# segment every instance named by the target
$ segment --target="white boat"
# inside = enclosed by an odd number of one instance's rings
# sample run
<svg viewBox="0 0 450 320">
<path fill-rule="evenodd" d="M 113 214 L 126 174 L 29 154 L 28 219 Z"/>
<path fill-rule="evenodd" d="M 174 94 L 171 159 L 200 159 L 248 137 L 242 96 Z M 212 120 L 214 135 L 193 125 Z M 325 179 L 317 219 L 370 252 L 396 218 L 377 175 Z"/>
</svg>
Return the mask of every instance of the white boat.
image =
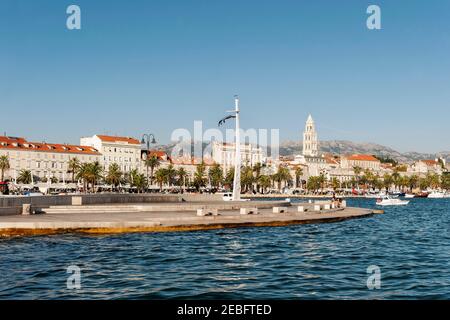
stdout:
<svg viewBox="0 0 450 320">
<path fill-rule="evenodd" d="M 409 193 L 405 194 L 405 198 L 413 198 L 416 196 L 413 194 L 407 194 Z"/>
<path fill-rule="evenodd" d="M 384 196 L 384 197 L 377 199 L 376 205 L 387 206 L 407 205 L 409 202 L 409 201 L 397 199 L 398 198 L 393 198 L 389 196 Z"/>
<path fill-rule="evenodd" d="M 375 194 L 367 193 L 365 196 L 365 198 L 372 199 L 377 199 L 385 196 L 385 193 L 381 193 Z"/>
<path fill-rule="evenodd" d="M 428 198 L 432 198 L 436 199 L 441 198 L 447 198 L 448 196 L 447 194 L 443 192 L 434 191 L 432 192 L 428 195 Z"/>
</svg>

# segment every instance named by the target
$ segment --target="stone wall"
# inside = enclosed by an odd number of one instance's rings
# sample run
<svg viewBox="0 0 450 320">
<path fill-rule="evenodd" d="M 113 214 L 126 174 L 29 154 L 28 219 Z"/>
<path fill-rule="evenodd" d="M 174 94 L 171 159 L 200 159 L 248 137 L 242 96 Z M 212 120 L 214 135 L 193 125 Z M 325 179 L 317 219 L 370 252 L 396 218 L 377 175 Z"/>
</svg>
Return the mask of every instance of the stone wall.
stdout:
<svg viewBox="0 0 450 320">
<path fill-rule="evenodd" d="M 118 204 L 135 203 L 160 203 L 164 202 L 175 203 L 184 201 L 191 202 L 219 201 L 222 200 L 221 195 L 197 194 L 172 195 L 160 194 L 81 194 L 77 195 L 66 195 L 44 196 L 0 197 L 0 215 L 10 215 L 21 214 L 23 204 L 30 204 L 35 208 L 47 208 L 51 206 L 66 206 L 75 204 L 80 205 Z"/>
</svg>

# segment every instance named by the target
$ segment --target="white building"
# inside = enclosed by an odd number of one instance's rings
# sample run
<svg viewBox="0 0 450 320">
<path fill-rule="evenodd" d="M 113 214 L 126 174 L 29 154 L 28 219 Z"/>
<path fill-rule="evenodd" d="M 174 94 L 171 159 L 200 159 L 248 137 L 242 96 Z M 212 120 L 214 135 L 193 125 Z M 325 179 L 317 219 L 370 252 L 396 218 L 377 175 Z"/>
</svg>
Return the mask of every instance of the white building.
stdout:
<svg viewBox="0 0 450 320">
<path fill-rule="evenodd" d="M 381 162 L 378 159 L 371 155 L 359 154 L 354 154 L 352 155 L 346 156 L 342 156 L 341 159 L 341 167 L 345 169 L 351 169 L 355 167 L 359 167 L 365 170 L 367 169 L 375 171 L 380 171 Z"/>
<path fill-rule="evenodd" d="M 141 159 L 141 145 L 138 139 L 128 137 L 124 137 L 101 135 L 95 135 L 91 137 L 82 137 L 80 140 L 80 144 L 84 145 L 91 146 L 98 150 L 102 155 L 100 162 L 106 172 L 110 165 L 114 163 L 118 164 L 122 172 L 126 173 L 134 169 L 138 169 L 141 173 L 145 172 L 144 167 L 144 163 Z"/>
<path fill-rule="evenodd" d="M 235 163 L 236 148 L 235 143 L 226 143 L 213 141 L 212 146 L 212 158 L 215 163 L 220 164 L 224 171 L 225 172 L 234 167 Z M 241 144 L 240 148 L 241 156 L 241 162 L 242 166 L 253 166 L 258 163 L 263 163 L 263 152 L 261 147 L 257 147 L 250 144 Z"/>
<path fill-rule="evenodd" d="M 303 156 L 317 157 L 318 155 L 318 138 L 317 133 L 315 129 L 315 125 L 314 120 L 313 120 L 311 115 L 309 115 L 306 122 L 305 126 L 305 130 L 303 134 Z"/>
<path fill-rule="evenodd" d="M 5 155 L 9 158 L 10 169 L 5 172 L 5 179 L 14 180 L 18 177 L 21 170 L 29 170 L 34 179 L 38 180 L 45 178 L 57 178 L 59 182 L 71 180 L 68 166 L 70 159 L 76 157 L 82 163 L 100 161 L 101 155 L 95 147 L 89 146 L 82 146 L 63 144 L 29 142 L 23 138 L 0 136 L 0 156 Z"/>
</svg>

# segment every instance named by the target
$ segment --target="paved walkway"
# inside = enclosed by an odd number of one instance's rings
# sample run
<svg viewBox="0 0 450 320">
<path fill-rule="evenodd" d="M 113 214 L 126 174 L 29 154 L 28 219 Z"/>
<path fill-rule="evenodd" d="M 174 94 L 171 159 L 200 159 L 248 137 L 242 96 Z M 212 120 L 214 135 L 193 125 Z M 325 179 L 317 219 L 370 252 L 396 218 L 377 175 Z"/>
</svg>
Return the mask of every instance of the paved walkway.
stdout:
<svg viewBox="0 0 450 320">
<path fill-rule="evenodd" d="M 295 224 L 333 222 L 372 215 L 374 210 L 358 208 L 350 208 L 330 210 L 323 210 L 319 212 L 308 210 L 308 212 L 296 212 L 297 206 L 288 207 L 288 213 L 273 213 L 271 208 L 265 208 L 259 209 L 259 215 L 242 215 L 236 210 L 229 210 L 219 211 L 220 216 L 198 216 L 192 211 L 146 211 L 118 212 L 88 211 L 83 213 L 81 207 L 77 213 L 72 208 L 69 213 L 63 210 L 51 213 L 26 216 L 6 216 L 0 217 L 0 236 L 46 234 L 69 232 L 98 233 L 147 232 L 202 230 L 234 227 L 253 226 L 279 226 Z"/>
</svg>

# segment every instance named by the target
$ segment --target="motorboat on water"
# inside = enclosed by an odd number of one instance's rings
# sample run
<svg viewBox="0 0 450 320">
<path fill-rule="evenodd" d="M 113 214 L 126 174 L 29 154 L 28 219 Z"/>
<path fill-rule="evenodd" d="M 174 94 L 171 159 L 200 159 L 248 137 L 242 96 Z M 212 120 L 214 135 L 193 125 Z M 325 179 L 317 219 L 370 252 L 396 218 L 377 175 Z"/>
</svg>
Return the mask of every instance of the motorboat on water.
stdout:
<svg viewBox="0 0 450 320">
<path fill-rule="evenodd" d="M 406 193 L 404 197 L 408 199 L 408 198 L 411 199 L 409 198 L 413 198 L 416 196 L 413 194 Z"/>
<path fill-rule="evenodd" d="M 431 192 L 428 196 L 428 198 L 440 199 L 443 198 L 450 198 L 450 193 L 435 191 Z"/>
<path fill-rule="evenodd" d="M 372 199 L 377 199 L 385 195 L 383 194 L 369 194 L 371 193 L 367 194 L 366 193 L 365 198 Z"/>
<path fill-rule="evenodd" d="M 389 206 L 406 205 L 410 202 L 406 200 L 401 200 L 397 198 L 393 198 L 387 195 L 383 197 L 378 199 L 377 198 L 376 205 L 385 206 Z"/>
<path fill-rule="evenodd" d="M 419 192 L 421 193 L 417 193 L 415 196 L 415 198 L 427 198 L 429 194 L 426 192 Z"/>
</svg>

